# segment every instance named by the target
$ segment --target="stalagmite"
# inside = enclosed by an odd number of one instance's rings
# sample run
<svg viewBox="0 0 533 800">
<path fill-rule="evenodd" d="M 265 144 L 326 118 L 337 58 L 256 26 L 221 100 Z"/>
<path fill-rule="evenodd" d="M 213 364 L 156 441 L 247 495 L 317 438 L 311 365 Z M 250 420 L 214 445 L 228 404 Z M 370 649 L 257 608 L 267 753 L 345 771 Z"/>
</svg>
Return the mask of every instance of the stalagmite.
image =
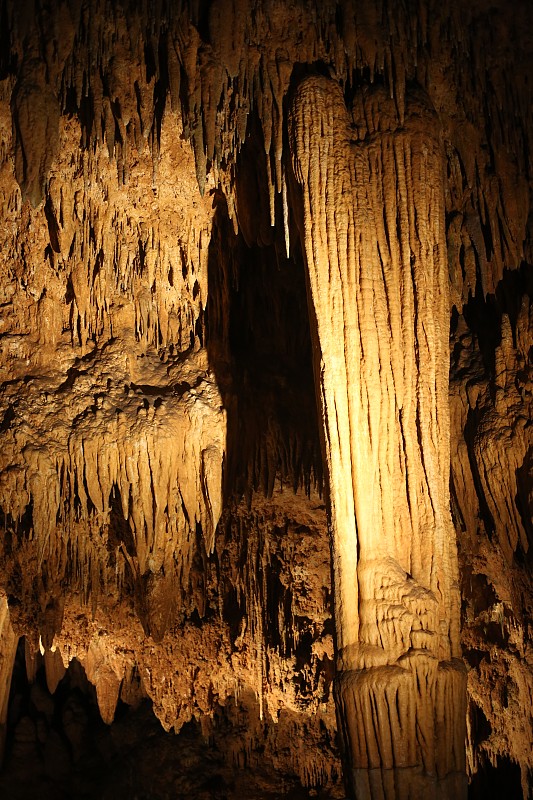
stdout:
<svg viewBox="0 0 533 800">
<path fill-rule="evenodd" d="M 394 103 L 381 88 L 362 88 L 355 96 L 350 117 L 339 87 L 323 77 L 309 77 L 298 86 L 291 110 L 290 139 L 295 179 L 301 191 L 302 230 L 309 280 L 309 299 L 315 346 L 315 376 L 324 429 L 325 459 L 327 464 L 338 653 L 338 704 L 353 788 L 358 797 L 406 798 L 411 796 L 466 797 L 464 742 L 465 672 L 459 657 L 459 599 L 457 557 L 448 499 L 449 429 L 446 407 L 448 377 L 447 346 L 448 299 L 444 231 L 443 155 L 435 115 L 423 93 L 412 90 L 406 99 L 405 123 L 401 126 Z"/>
<path fill-rule="evenodd" d="M 56 796 L 75 784 L 85 763 L 96 764 L 85 794 L 280 797 L 294 794 L 344 800 L 347 792 L 360 798 L 464 797 L 468 778 L 472 797 L 529 795 L 533 770 L 532 554 L 533 534 L 533 162 L 533 4 L 492 0 L 393 3 L 374 0 L 184 0 L 135 3 L 119 0 L 0 0 L 0 743 L 7 741 L 0 796 L 40 796 L 43 779 Z M 118 756 L 130 766 L 112 775 Z"/>
</svg>

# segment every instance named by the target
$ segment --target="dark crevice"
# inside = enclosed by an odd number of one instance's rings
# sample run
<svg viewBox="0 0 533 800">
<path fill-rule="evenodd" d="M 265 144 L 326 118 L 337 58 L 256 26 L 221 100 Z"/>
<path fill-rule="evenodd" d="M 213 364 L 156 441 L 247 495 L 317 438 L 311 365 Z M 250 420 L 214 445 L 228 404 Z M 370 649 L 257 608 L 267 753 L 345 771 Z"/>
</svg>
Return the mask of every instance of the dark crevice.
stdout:
<svg viewBox="0 0 533 800">
<path fill-rule="evenodd" d="M 322 483 L 322 466 L 314 390 L 311 342 L 307 306 L 304 263 L 297 235 L 293 230 L 291 257 L 287 260 L 281 222 L 270 228 L 263 143 L 254 124 L 239 157 L 237 177 L 237 202 L 241 232 L 236 236 L 228 217 L 225 201 L 215 194 L 217 208 L 209 254 L 209 298 L 205 314 L 206 342 L 210 360 L 222 393 L 228 417 L 228 435 L 226 475 L 226 496 L 260 490 L 269 497 L 277 480 L 294 488 L 303 485 L 307 490 Z"/>
<path fill-rule="evenodd" d="M 497 756 L 494 765 L 487 760 L 480 767 L 473 776 L 469 785 L 468 796 L 469 800 L 513 800 L 522 800 L 523 796 L 521 781 L 521 773 L 520 766 L 507 757 Z"/>
</svg>

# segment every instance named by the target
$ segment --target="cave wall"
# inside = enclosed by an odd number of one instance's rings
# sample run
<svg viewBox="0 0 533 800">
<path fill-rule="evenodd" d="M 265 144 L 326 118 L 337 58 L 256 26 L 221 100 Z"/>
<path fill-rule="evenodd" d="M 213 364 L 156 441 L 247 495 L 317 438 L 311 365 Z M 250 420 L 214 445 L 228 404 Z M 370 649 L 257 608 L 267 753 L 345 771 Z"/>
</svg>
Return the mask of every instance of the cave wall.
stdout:
<svg viewBox="0 0 533 800">
<path fill-rule="evenodd" d="M 165 729 L 179 731 L 192 717 L 205 722 L 233 703 L 242 708 L 248 730 L 226 757 L 253 762 L 261 742 L 273 766 L 308 786 L 340 792 L 332 665 L 347 676 L 383 666 L 433 676 L 435 665 L 460 687 L 438 703 L 432 677 L 420 709 L 444 707 L 441 761 L 453 757 L 460 773 L 463 731 L 472 796 L 501 764 L 518 765 L 524 798 L 531 784 L 533 679 L 531 669 L 532 405 L 531 16 L 530 4 L 464 3 L 239 2 L 14 4 L 0 3 L 1 389 L 1 725 L 4 732 L 17 638 L 26 636 L 28 672 L 39 649 L 53 689 L 73 657 L 83 664 L 105 721 L 111 723 L 117 702 L 149 697 Z M 346 709 L 345 766 L 370 768 L 356 748 L 369 746 L 373 691 L 383 700 L 388 679 L 382 676 Z M 434 731 L 425 711 L 414 713 L 419 724 L 408 759 L 434 775 Z M 378 735 L 370 769 L 404 764 Z M 340 420 L 336 446 L 329 437 L 333 410 Z M 353 779 L 364 797 L 378 789 Z M 379 625 L 380 602 L 392 619 Z M 409 795 L 392 785 L 386 797 Z"/>
</svg>

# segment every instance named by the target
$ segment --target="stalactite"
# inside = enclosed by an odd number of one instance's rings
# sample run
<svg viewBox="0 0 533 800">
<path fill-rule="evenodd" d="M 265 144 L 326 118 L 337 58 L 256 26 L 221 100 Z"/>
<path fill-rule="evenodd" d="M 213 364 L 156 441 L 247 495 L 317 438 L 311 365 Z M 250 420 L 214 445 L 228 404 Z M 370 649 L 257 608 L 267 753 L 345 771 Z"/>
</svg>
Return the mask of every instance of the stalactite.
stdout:
<svg viewBox="0 0 533 800">
<path fill-rule="evenodd" d="M 124 191 L 108 173 L 100 157 L 81 152 L 78 161 L 61 161 L 48 181 L 47 200 L 40 213 L 40 235 L 50 236 L 51 250 L 47 277 L 27 273 L 36 302 L 37 326 L 32 338 L 40 348 L 58 348 L 63 370 L 43 379 L 36 377 L 26 401 L 17 399 L 18 387 L 29 367 L 12 356 L 9 362 L 13 381 L 5 399 L 15 415 L 6 434 L 4 457 L 11 465 L 2 482 L 2 508 L 15 522 L 31 511 L 31 530 L 18 539 L 25 552 L 34 551 L 36 572 L 25 575 L 25 596 L 32 597 L 34 582 L 42 570 L 49 571 L 50 587 L 43 603 L 68 579 L 87 601 L 118 581 L 123 585 L 125 563 L 134 574 L 153 634 L 162 635 L 171 610 L 161 608 L 159 584 L 187 583 L 195 536 L 195 525 L 201 526 L 210 552 L 221 507 L 224 413 L 201 346 L 203 314 L 207 298 L 207 251 L 209 215 L 199 207 L 200 227 L 190 218 L 174 239 L 161 231 L 168 199 L 189 201 L 186 187 L 170 182 L 159 194 L 152 219 L 129 212 L 122 192 L 133 193 L 138 204 L 146 174 L 132 172 L 133 187 Z M 117 504 L 132 538 L 132 552 L 118 550 L 109 537 L 112 503 Z M 170 157 L 166 128 L 162 128 L 163 164 L 176 157 L 190 164 L 190 154 L 179 151 Z M 18 412 L 30 438 L 21 453 L 15 424 Z M 63 143 L 80 134 L 77 126 L 67 121 L 62 130 Z M 164 617 L 150 622 L 152 602 Z M 62 178 L 66 173 L 73 178 L 67 185 Z M 67 292 L 62 304 L 60 283 Z M 102 181 L 91 183 L 95 171 Z M 42 428 L 36 420 L 39 415 L 45 420 Z M 35 238 L 36 251 L 43 239 Z"/>
<path fill-rule="evenodd" d="M 66 668 L 59 649 L 55 647 L 52 649 L 47 649 L 42 652 L 47 686 L 50 694 L 54 694 L 61 680 L 65 676 Z"/>
<path fill-rule="evenodd" d="M 531 438 L 526 420 L 531 418 L 530 359 L 527 353 L 531 336 L 531 289 L 526 280 L 527 267 L 516 273 L 508 273 L 498 287 L 496 307 L 499 331 L 498 339 L 485 341 L 484 326 L 478 328 L 482 351 L 474 346 L 475 338 L 462 316 L 458 320 L 452 359 L 450 390 L 452 445 L 452 481 L 456 524 L 462 556 L 463 588 L 466 609 L 462 635 L 465 657 L 470 667 L 468 674 L 469 708 L 467 718 L 470 722 L 467 744 L 468 769 L 472 777 L 500 757 L 510 757 L 521 765 L 522 783 L 526 797 L 531 757 L 523 751 L 523 743 L 531 738 L 531 718 L 518 710 L 530 701 L 531 677 L 518 666 L 525 657 L 529 609 L 522 563 L 527 560 L 531 545 L 531 502 L 529 486 Z M 489 730 L 482 739 L 471 720 L 483 714 Z M 470 301 L 481 315 L 488 312 L 489 301 Z M 503 724 L 508 714 L 514 721 L 512 727 Z M 494 687 L 489 695 L 484 688 L 489 680 Z M 507 283 L 515 284 L 515 297 L 510 293 Z"/>
<path fill-rule="evenodd" d="M 226 271 L 221 328 L 230 320 L 244 261 L 268 262 L 273 276 L 285 254 L 290 270 L 300 265 L 295 194 L 287 141 L 287 113 L 302 76 L 329 75 L 327 100 L 309 104 L 291 153 L 314 162 L 296 178 L 309 190 L 302 237 L 307 259 L 327 252 L 327 265 L 311 289 L 320 346 L 332 333 L 338 347 L 322 356 L 323 396 L 329 441 L 339 424 L 340 462 L 354 496 L 329 494 L 336 514 L 352 526 L 337 634 L 347 665 L 344 705 L 360 710 L 350 741 L 366 736 L 376 761 L 401 762 L 376 701 L 382 677 L 397 731 L 411 729 L 415 711 L 423 769 L 454 770 L 462 757 L 451 727 L 452 713 L 461 718 L 456 573 L 447 508 L 446 335 L 452 304 L 460 323 L 452 338 L 452 505 L 462 556 L 475 584 L 462 592 L 469 614 L 462 636 L 469 652 L 500 629 L 498 642 L 488 642 L 492 666 L 471 664 L 468 693 L 479 704 L 484 680 L 510 686 L 512 711 L 484 744 L 470 739 L 469 764 L 510 754 L 526 777 L 532 756 L 519 743 L 532 737 L 524 713 L 531 690 L 524 646 L 529 616 L 525 573 L 531 541 L 531 291 L 518 310 L 502 302 L 511 272 L 531 257 L 530 158 L 533 124 L 530 72 L 531 6 L 518 2 L 511 16 L 503 4 L 351 2 L 248 3 L 241 0 L 123 6 L 111 0 L 18 7 L 12 0 L 0 0 L 0 349 L 1 513 L 0 569 L 21 629 L 37 641 L 39 628 L 53 686 L 60 673 L 56 645 L 62 634 L 58 598 L 72 593 L 75 607 L 132 601 L 147 630 L 158 640 L 180 620 L 192 664 L 219 646 L 244 648 L 217 666 L 210 690 L 227 699 L 236 685 L 223 672 L 236 664 L 243 696 L 249 667 L 265 718 L 236 759 L 252 759 L 252 743 L 283 710 L 270 690 L 277 680 L 288 683 L 290 652 L 305 640 L 294 598 L 273 605 L 280 643 L 268 644 L 273 622 L 264 615 L 273 551 L 256 541 L 234 581 L 249 618 L 236 639 L 218 630 L 205 648 L 187 617 L 195 609 L 201 620 L 210 601 L 205 576 L 194 560 L 217 552 L 217 522 L 222 512 L 222 480 L 252 505 L 259 490 L 272 500 L 285 484 L 312 497 L 323 488 L 313 412 L 303 402 L 298 413 L 310 426 L 291 419 L 284 375 L 266 397 L 249 385 L 251 370 L 233 361 L 234 330 L 219 330 L 214 344 L 213 274 Z M 137 670 L 166 727 L 179 727 L 195 714 L 214 714 L 207 687 L 182 660 L 185 677 L 165 683 L 145 650 L 143 657 L 93 670 L 104 717 L 112 719 L 118 679 Z M 264 290 L 265 316 L 272 314 L 271 342 L 278 341 L 283 316 L 294 312 Z M 476 577 L 487 573 L 497 595 L 482 611 L 474 603 Z M 329 768 L 298 755 L 302 783 L 316 786 Z M 365 792 L 394 792 L 391 776 L 360 773 Z M 212 206 L 224 204 L 235 235 L 214 236 Z M 357 401 L 337 392 L 334 418 L 330 398 L 338 378 L 360 389 Z M 246 159 L 254 161 L 255 194 L 243 192 Z M 170 674 L 175 655 L 166 638 L 157 647 Z M 87 660 L 88 635 L 80 631 L 72 652 Z M 503 677 L 507 641 L 522 655 L 509 657 L 510 684 Z M 436 713 L 423 718 L 418 711 L 434 691 Z M 317 694 L 308 663 L 300 677 Z M 350 673 L 352 664 L 369 671 L 357 682 Z M 432 729 L 446 745 L 432 753 Z M 493 341 L 483 343 L 483 326 L 493 329 Z M 448 299 L 444 234 L 452 294 Z M 492 719 L 504 705 L 484 706 Z M 487 318 L 476 328 L 476 316 L 483 305 Z M 269 527 L 251 515 L 250 526 Z M 245 546 L 245 528 L 235 537 Z"/>
</svg>

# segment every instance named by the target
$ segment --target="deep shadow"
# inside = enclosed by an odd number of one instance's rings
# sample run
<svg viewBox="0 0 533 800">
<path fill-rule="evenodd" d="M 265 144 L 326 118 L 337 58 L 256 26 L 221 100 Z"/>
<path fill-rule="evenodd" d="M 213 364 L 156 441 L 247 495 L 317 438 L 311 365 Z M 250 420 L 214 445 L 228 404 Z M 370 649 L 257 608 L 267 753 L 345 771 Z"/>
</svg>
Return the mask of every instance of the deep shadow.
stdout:
<svg viewBox="0 0 533 800">
<path fill-rule="evenodd" d="M 276 800 L 279 796 L 280 775 L 262 759 L 262 727 L 257 723 L 258 715 L 255 698 L 247 697 L 230 703 L 227 709 L 215 708 L 212 730 L 208 730 L 194 719 L 184 725 L 179 734 L 164 731 L 153 711 L 151 702 L 140 696 L 134 708 L 119 701 L 113 724 L 107 726 L 100 717 L 94 687 L 88 682 L 83 667 L 75 658 L 52 695 L 48 689 L 44 667 L 40 658 L 34 681 L 28 681 L 25 660 L 25 641 L 21 638 L 14 668 L 9 707 L 10 734 L 8 738 L 5 764 L 0 776 L 0 797 L 15 800 L 118 800 L 135 797 L 139 800 L 226 800 L 235 797 L 247 797 L 265 800 Z M 311 797 L 329 799 L 329 792 L 304 789 L 295 777 L 283 776 L 284 796 L 289 800 L 306 800 Z M 231 761 L 230 754 L 239 756 L 239 768 Z"/>
<path fill-rule="evenodd" d="M 206 343 L 211 367 L 214 371 L 227 413 L 227 458 L 225 478 L 225 497 L 250 495 L 261 490 L 267 497 L 271 495 L 276 482 L 309 492 L 313 486 L 322 491 L 323 475 L 313 376 L 311 340 L 308 317 L 303 256 L 296 230 L 292 227 L 290 258 L 286 257 L 282 226 L 281 199 L 277 196 L 276 225 L 271 228 L 268 215 L 264 148 L 259 127 L 252 124 L 250 134 L 240 153 L 237 184 L 240 230 L 236 235 L 229 217 L 225 200 L 220 193 L 213 195 L 216 208 L 209 257 L 209 296 L 206 312 Z"/>
<path fill-rule="evenodd" d="M 469 800 L 517 800 L 522 800 L 523 796 L 521 784 L 521 773 L 519 765 L 504 757 L 497 757 L 495 766 L 488 763 L 478 770 L 473 777 L 469 786 L 468 795 Z"/>
<path fill-rule="evenodd" d="M 495 351 L 501 341 L 501 318 L 504 313 L 508 315 L 515 345 L 516 343 L 516 323 L 524 295 L 533 298 L 533 266 L 523 262 L 518 269 L 505 269 L 502 278 L 496 288 L 495 293 L 484 296 L 479 282 L 473 295 L 463 307 L 462 312 L 469 328 L 473 333 L 477 340 L 487 375 L 493 379 L 495 364 Z"/>
</svg>

